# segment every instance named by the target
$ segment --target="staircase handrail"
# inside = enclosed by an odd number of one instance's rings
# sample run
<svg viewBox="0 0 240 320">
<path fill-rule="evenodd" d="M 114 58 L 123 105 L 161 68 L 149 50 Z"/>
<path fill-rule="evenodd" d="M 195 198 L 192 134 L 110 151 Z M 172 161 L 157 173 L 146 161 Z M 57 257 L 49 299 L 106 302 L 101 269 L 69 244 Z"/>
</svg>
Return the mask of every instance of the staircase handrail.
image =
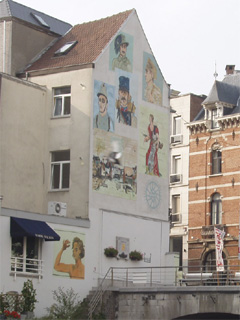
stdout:
<svg viewBox="0 0 240 320">
<path fill-rule="evenodd" d="M 91 299 L 89 303 L 89 310 L 88 319 L 91 320 L 92 320 L 92 316 L 94 311 L 100 302 L 102 302 L 102 298 L 105 291 L 104 288 L 104 283 L 110 272 L 111 270 L 113 273 L 113 269 L 114 268 L 110 267 L 104 277 L 101 281 L 97 288 L 97 289 L 94 293 L 92 298 Z"/>
</svg>

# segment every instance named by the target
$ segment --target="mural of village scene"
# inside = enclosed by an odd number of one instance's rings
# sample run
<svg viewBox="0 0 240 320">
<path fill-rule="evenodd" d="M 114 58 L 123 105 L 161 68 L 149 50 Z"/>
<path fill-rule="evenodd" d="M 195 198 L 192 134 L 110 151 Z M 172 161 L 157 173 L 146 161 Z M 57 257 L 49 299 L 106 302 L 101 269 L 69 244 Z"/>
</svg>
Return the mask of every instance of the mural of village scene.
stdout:
<svg viewBox="0 0 240 320">
<path fill-rule="evenodd" d="M 167 114 L 162 112 L 157 109 L 151 108 L 145 106 L 141 106 L 140 109 L 139 137 L 139 155 L 138 172 L 158 177 L 162 177 L 166 178 L 167 174 L 167 145 L 168 121 Z"/>
<path fill-rule="evenodd" d="M 69 277 L 75 279 L 85 279 L 85 234 L 80 233 L 71 231 L 55 230 L 60 237 L 60 241 L 55 241 L 54 246 L 53 275 L 64 277 Z"/>
<path fill-rule="evenodd" d="M 137 141 L 98 129 L 94 129 L 94 137 L 93 160 L 92 183 L 93 190 L 104 194 L 121 197 L 127 199 L 136 200 L 137 190 Z"/>
<path fill-rule="evenodd" d="M 158 105 L 162 106 L 162 99 L 163 81 L 163 77 L 159 69 L 155 59 L 153 56 L 148 53 L 144 52 L 143 57 L 143 82 L 142 99 L 145 101 Z"/>
</svg>

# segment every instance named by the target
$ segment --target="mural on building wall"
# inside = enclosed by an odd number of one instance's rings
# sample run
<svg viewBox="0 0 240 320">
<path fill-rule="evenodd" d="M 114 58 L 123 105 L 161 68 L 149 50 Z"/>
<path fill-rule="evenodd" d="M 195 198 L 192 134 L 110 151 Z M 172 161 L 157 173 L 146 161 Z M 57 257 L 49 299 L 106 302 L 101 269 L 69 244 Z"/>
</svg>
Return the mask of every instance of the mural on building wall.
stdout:
<svg viewBox="0 0 240 320">
<path fill-rule="evenodd" d="M 127 199 L 136 200 L 137 188 L 137 141 L 100 130 L 94 129 L 93 165 L 92 184 L 92 189 L 103 194 L 121 197 Z"/>
<path fill-rule="evenodd" d="M 95 79 L 94 86 L 94 99 L 93 122 L 93 128 L 98 128 L 106 131 L 110 131 L 113 132 L 114 130 L 115 112 L 115 90 L 114 86 L 112 86 L 103 82 L 97 81 Z"/>
<path fill-rule="evenodd" d="M 116 98 L 116 123 L 119 123 L 134 127 L 135 129 L 137 126 L 137 108 L 135 104 L 137 97 L 137 80 L 136 76 L 119 70 L 116 74 L 116 89 L 117 87 L 116 93 L 117 97 Z"/>
<path fill-rule="evenodd" d="M 153 56 L 145 52 L 144 51 L 143 58 L 143 95 L 142 97 L 145 101 L 153 103 L 153 104 L 162 105 L 162 97 L 163 83 L 163 79 L 162 74 L 161 74 L 155 59 Z"/>
<path fill-rule="evenodd" d="M 155 109 L 151 109 L 143 106 L 141 106 L 140 111 L 139 146 L 139 172 L 159 177 L 166 177 L 167 169 L 167 147 L 168 119 L 166 114 Z"/>
<path fill-rule="evenodd" d="M 130 35 L 122 32 L 116 36 L 110 45 L 110 70 L 120 69 L 128 72 L 132 72 L 133 54 L 133 37 Z"/>
<path fill-rule="evenodd" d="M 60 241 L 55 241 L 54 248 L 54 258 L 55 256 L 53 274 L 58 276 L 74 278 L 75 279 L 85 279 L 85 267 L 84 263 L 85 249 L 85 235 L 81 233 L 65 231 L 61 230 L 55 230 L 60 236 Z"/>
</svg>

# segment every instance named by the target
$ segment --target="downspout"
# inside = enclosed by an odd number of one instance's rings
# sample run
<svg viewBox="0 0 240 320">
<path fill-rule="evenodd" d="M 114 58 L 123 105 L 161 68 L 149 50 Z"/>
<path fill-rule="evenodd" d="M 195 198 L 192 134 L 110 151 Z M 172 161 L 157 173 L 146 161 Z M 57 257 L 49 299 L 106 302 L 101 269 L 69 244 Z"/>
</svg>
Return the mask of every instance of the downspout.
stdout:
<svg viewBox="0 0 240 320">
<path fill-rule="evenodd" d="M 211 139 L 211 132 L 210 135 L 207 140 L 206 143 L 206 158 L 205 173 L 205 226 L 208 224 L 206 224 L 207 222 L 207 170 L 208 166 L 207 161 L 207 149 L 208 143 Z"/>
<path fill-rule="evenodd" d="M 6 60 L 5 62 L 6 54 L 6 22 L 4 19 L 3 26 L 3 70 L 2 68 L 3 72 L 4 74 L 5 72 L 5 68 Z"/>
</svg>

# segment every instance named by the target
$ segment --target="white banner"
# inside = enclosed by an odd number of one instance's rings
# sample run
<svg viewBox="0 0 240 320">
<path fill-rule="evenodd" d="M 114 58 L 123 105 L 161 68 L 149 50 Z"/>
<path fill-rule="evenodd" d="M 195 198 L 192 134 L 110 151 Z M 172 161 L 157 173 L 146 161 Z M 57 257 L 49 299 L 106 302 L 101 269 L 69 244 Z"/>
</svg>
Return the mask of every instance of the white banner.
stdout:
<svg viewBox="0 0 240 320">
<path fill-rule="evenodd" d="M 224 271 L 224 262 L 222 257 L 223 245 L 223 241 L 225 233 L 225 232 L 215 227 L 214 228 L 215 239 L 216 257 L 216 267 L 217 271 Z"/>
</svg>

